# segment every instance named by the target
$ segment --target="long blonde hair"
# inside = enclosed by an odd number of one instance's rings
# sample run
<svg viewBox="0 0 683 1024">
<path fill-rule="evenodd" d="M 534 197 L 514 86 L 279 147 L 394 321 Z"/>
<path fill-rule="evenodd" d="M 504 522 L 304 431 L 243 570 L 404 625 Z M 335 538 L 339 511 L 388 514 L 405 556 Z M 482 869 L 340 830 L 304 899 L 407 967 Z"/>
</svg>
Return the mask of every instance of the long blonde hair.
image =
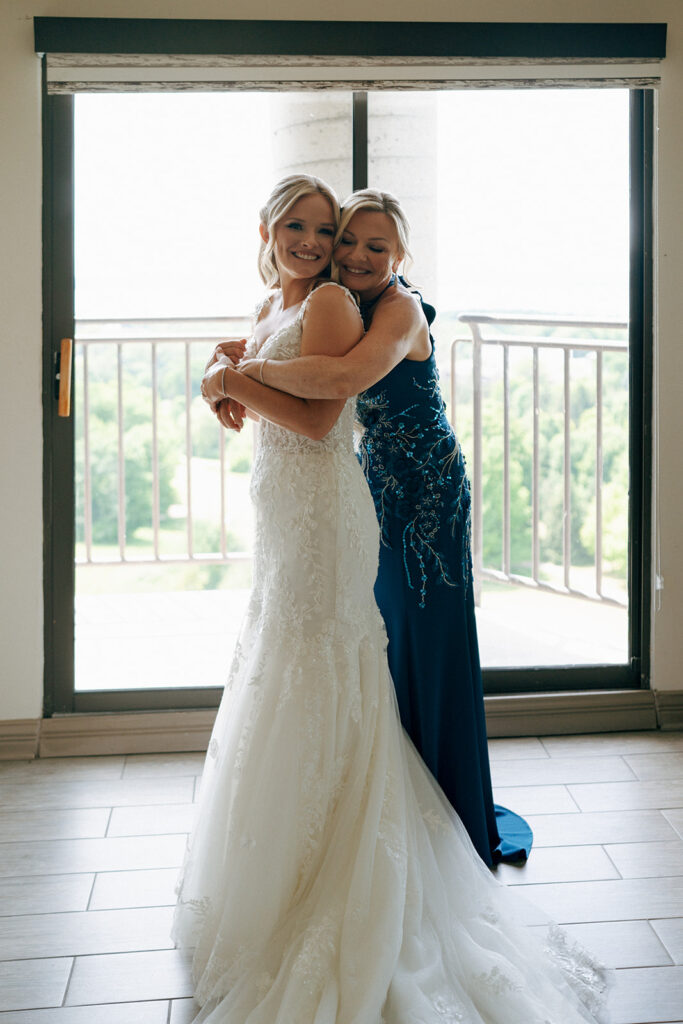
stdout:
<svg viewBox="0 0 683 1024">
<path fill-rule="evenodd" d="M 384 213 L 391 219 L 396 228 L 399 244 L 399 257 L 407 264 L 412 263 L 412 255 L 409 248 L 410 226 L 407 217 L 398 200 L 393 194 L 375 189 L 368 188 L 354 192 L 344 201 L 341 212 L 341 217 L 335 241 L 335 246 L 339 244 L 343 234 L 353 216 L 360 211 L 367 210 Z"/>
<path fill-rule="evenodd" d="M 268 233 L 268 242 L 261 241 L 258 257 L 258 267 L 260 276 L 268 288 L 276 288 L 280 286 L 280 279 L 274 252 L 274 229 L 276 225 L 299 199 L 311 194 L 320 194 L 327 198 L 332 208 L 335 228 L 339 228 L 340 210 L 338 199 L 332 188 L 320 178 L 312 175 L 297 174 L 285 177 L 277 183 L 259 214 L 260 222 Z"/>
</svg>

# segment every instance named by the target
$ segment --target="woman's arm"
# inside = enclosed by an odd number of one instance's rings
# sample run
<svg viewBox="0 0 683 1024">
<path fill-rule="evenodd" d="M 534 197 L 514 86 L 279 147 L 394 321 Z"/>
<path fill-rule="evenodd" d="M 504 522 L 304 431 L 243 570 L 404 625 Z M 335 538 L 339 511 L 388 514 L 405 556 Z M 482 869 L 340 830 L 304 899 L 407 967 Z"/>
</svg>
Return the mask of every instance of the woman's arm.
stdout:
<svg viewBox="0 0 683 1024">
<path fill-rule="evenodd" d="M 329 432 L 340 413 L 336 409 L 333 416 L 323 414 L 323 410 L 315 407 L 320 403 L 296 397 L 265 386 L 234 369 L 220 358 L 210 367 L 204 378 L 207 392 L 216 404 L 216 412 L 224 426 L 232 426 L 224 417 L 225 404 L 222 399 L 229 397 L 245 406 L 248 411 L 292 431 L 319 441 Z"/>
<path fill-rule="evenodd" d="M 363 391 L 381 379 L 410 352 L 420 331 L 427 328 L 421 308 L 410 296 L 399 293 L 387 298 L 376 310 L 370 329 L 357 345 L 340 358 L 329 354 L 305 355 L 293 360 L 280 361 L 270 360 L 248 360 L 240 364 L 240 372 L 260 377 L 270 386 L 304 398 L 346 399 Z"/>
<path fill-rule="evenodd" d="M 285 428 L 317 440 L 323 438 L 335 423 L 343 406 L 343 401 L 313 400 L 303 399 L 266 386 L 237 371 L 225 357 L 219 356 L 218 361 L 209 367 L 204 377 L 203 386 L 209 401 L 218 404 L 222 398 L 229 396 L 255 413 Z M 308 358 L 337 358 L 344 355 L 358 340 L 363 331 L 357 308 L 340 288 L 326 286 L 318 289 L 311 295 L 304 316 L 301 351 Z"/>
</svg>

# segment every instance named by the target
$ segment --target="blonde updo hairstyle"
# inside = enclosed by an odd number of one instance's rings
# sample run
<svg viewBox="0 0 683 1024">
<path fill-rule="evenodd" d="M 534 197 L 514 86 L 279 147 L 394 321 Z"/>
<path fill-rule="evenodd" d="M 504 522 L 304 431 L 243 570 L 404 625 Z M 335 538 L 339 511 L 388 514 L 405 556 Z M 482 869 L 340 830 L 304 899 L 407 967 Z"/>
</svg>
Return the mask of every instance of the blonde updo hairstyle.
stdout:
<svg viewBox="0 0 683 1024">
<path fill-rule="evenodd" d="M 407 217 L 398 200 L 393 194 L 374 189 L 368 188 L 353 192 L 343 204 L 340 222 L 335 241 L 335 245 L 339 244 L 343 234 L 353 216 L 360 211 L 371 211 L 385 213 L 395 225 L 398 237 L 400 258 L 404 265 L 412 263 L 412 255 L 409 248 L 410 226 Z"/>
<path fill-rule="evenodd" d="M 260 211 L 259 216 L 261 225 L 265 228 L 268 234 L 268 242 L 261 241 L 258 257 L 258 267 L 260 275 L 267 288 L 280 288 L 280 279 L 274 252 L 274 230 L 278 222 L 283 219 L 291 208 L 299 199 L 312 194 L 320 194 L 327 198 L 332 208 L 334 224 L 337 229 L 340 219 L 340 209 L 338 200 L 332 188 L 321 179 L 313 175 L 298 174 L 285 177 L 277 183 L 267 201 Z M 323 274 L 329 276 L 329 266 Z"/>
</svg>

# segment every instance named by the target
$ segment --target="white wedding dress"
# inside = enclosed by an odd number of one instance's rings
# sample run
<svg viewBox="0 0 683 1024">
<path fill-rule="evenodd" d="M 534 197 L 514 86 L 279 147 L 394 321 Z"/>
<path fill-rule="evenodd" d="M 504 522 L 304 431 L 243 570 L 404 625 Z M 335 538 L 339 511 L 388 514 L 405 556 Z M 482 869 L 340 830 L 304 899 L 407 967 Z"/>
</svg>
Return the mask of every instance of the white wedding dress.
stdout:
<svg viewBox="0 0 683 1024">
<path fill-rule="evenodd" d="M 513 892 L 500 885 L 478 857 L 467 834 L 401 728 L 385 654 L 386 633 L 372 593 L 378 564 L 379 532 L 372 498 L 353 449 L 354 402 L 350 399 L 330 433 L 318 443 L 262 420 L 251 482 L 257 518 L 253 590 L 207 754 L 197 816 L 179 885 L 174 934 L 179 946 L 193 949 L 198 1021 L 213 1024 L 565 1024 L 604 1021 L 605 971 L 557 928 L 529 929 L 540 920 Z M 258 354 L 271 359 L 295 357 L 300 349 L 305 301 L 295 321 L 268 339 Z"/>
</svg>

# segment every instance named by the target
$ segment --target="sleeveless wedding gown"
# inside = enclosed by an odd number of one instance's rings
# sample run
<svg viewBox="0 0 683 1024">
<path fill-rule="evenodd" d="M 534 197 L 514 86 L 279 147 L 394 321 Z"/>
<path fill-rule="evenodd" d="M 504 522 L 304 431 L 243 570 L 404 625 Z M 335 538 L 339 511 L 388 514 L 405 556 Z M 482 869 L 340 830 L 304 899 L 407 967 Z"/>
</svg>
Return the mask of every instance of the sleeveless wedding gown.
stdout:
<svg viewBox="0 0 683 1024">
<path fill-rule="evenodd" d="M 371 495 L 353 449 L 354 402 L 349 400 L 328 436 L 316 442 L 262 420 L 251 481 L 257 521 L 253 589 L 207 754 L 197 816 L 178 888 L 174 935 L 179 946 L 191 948 L 200 1022 L 207 1024 L 571 1024 L 604 1021 L 605 971 L 556 927 L 529 929 L 544 919 L 493 877 L 476 853 L 467 834 L 401 728 L 386 656 L 386 632 L 372 593 L 378 564 L 379 530 Z M 299 354 L 306 299 L 295 321 L 266 340 L 258 355 L 286 360 Z"/>
</svg>

